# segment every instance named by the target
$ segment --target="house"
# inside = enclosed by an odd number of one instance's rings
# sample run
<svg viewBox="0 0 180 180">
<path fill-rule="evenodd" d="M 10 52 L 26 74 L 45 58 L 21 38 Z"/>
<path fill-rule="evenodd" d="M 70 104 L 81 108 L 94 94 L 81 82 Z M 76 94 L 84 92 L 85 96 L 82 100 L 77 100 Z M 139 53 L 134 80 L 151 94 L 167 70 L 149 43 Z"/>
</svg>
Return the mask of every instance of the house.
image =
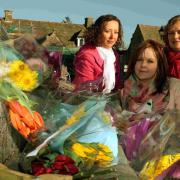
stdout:
<svg viewBox="0 0 180 180">
<path fill-rule="evenodd" d="M 137 46 L 142 42 L 148 39 L 152 39 L 157 41 L 162 44 L 164 44 L 163 39 L 162 41 L 163 33 L 163 27 L 161 26 L 154 26 L 148 25 L 138 24 L 133 34 L 131 39 L 130 44 L 126 52 L 127 53 L 124 53 L 125 58 L 124 58 L 126 62 L 130 57 L 130 55 Z"/>
<path fill-rule="evenodd" d="M 56 22 L 43 21 L 39 21 L 23 19 L 14 19 L 13 16 L 13 12 L 9 10 L 5 10 L 4 13 L 4 17 L 0 18 L 0 27 L 4 27 L 6 29 L 8 36 L 10 39 L 14 39 L 20 36 L 25 33 L 29 33 L 33 35 L 36 39 L 41 40 L 43 40 L 44 45 L 47 46 L 54 46 L 72 48 L 80 47 L 84 42 L 83 33 L 86 29 L 88 27 L 93 23 L 93 19 L 94 18 L 90 17 L 85 18 L 85 23 L 83 24 L 74 24 L 70 21 Z"/>
<path fill-rule="evenodd" d="M 50 50 L 57 50 L 63 53 L 63 64 L 62 69 L 66 67 L 67 67 L 69 74 L 73 76 L 73 63 L 74 55 L 78 48 L 84 44 L 84 32 L 87 28 L 93 24 L 93 18 L 91 17 L 86 17 L 85 20 L 84 24 L 73 24 L 68 17 L 62 22 L 39 21 L 35 20 L 19 19 L 14 19 L 13 16 L 13 11 L 9 10 L 4 10 L 4 17 L 0 18 L 0 41 L 3 41 L 9 39 L 15 39 L 26 33 L 32 34 L 35 39 L 42 45 Z"/>
<path fill-rule="evenodd" d="M 164 43 L 162 39 L 163 31 L 162 27 L 160 26 L 152 26 L 148 25 L 138 24 L 136 28 L 134 33 L 133 33 L 129 47 L 130 48 L 128 48 L 130 52 L 132 52 L 134 48 L 142 42 L 148 39 L 152 39 L 157 41 L 162 44 Z"/>
</svg>

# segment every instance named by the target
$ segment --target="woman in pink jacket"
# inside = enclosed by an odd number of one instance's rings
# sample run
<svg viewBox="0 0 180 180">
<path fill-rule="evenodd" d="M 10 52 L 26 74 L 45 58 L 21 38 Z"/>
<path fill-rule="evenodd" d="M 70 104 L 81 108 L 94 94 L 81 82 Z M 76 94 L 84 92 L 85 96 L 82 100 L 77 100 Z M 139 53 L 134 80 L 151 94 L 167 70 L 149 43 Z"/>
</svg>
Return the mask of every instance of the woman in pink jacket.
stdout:
<svg viewBox="0 0 180 180">
<path fill-rule="evenodd" d="M 119 55 L 116 49 L 121 46 L 123 42 L 122 39 L 123 34 L 122 30 L 122 26 L 120 20 L 116 16 L 112 15 L 104 15 L 99 17 L 91 27 L 86 31 L 85 36 L 85 40 L 86 44 L 80 48 L 80 49 L 76 54 L 74 64 L 75 62 L 75 77 L 73 82 L 75 85 L 76 90 L 89 89 L 89 86 L 99 91 L 103 91 L 103 93 L 110 93 L 114 89 L 118 89 L 120 86 L 120 62 Z"/>
<path fill-rule="evenodd" d="M 168 60 L 169 68 L 169 73 L 171 77 L 174 77 L 180 79 L 180 15 L 176 15 L 170 19 L 165 27 L 165 29 L 164 40 L 167 47 L 165 48 L 165 52 Z"/>
</svg>

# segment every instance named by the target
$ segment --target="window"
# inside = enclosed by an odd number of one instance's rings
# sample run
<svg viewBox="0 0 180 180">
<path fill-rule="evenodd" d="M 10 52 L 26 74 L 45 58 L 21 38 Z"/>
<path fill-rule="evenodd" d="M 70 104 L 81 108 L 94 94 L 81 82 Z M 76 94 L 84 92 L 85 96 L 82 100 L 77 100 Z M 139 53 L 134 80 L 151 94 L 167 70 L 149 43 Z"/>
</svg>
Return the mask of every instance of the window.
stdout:
<svg viewBox="0 0 180 180">
<path fill-rule="evenodd" d="M 77 47 L 79 47 L 83 45 L 84 45 L 85 41 L 84 42 L 84 38 L 77 38 Z"/>
</svg>

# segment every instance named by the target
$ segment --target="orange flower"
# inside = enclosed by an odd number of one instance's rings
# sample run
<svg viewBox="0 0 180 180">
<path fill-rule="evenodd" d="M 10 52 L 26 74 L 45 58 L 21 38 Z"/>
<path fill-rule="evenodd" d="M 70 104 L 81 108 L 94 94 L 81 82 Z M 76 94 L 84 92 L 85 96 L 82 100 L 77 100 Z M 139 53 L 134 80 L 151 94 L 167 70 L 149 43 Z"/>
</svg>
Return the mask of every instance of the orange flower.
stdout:
<svg viewBox="0 0 180 180">
<path fill-rule="evenodd" d="M 12 100 L 8 102 L 9 110 L 10 120 L 14 128 L 21 134 L 25 137 L 27 138 L 29 135 L 40 129 L 44 127 L 44 121 L 42 117 L 39 113 L 35 111 L 33 112 L 28 109 L 24 106 L 22 106 L 19 102 L 15 100 Z"/>
</svg>

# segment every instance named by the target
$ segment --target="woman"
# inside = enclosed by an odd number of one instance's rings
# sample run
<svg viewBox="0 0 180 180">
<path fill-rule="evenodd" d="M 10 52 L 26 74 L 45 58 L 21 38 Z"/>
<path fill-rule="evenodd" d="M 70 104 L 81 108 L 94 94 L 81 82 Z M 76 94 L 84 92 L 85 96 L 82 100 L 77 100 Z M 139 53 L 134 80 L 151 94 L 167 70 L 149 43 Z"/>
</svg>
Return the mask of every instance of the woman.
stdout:
<svg viewBox="0 0 180 180">
<path fill-rule="evenodd" d="M 180 15 L 176 15 L 178 16 L 175 16 L 170 19 L 165 27 L 164 41 L 167 47 L 165 49 L 165 53 L 166 53 L 169 65 L 169 70 L 170 76 L 180 79 Z"/>
<path fill-rule="evenodd" d="M 95 85 L 97 89 L 106 93 L 110 92 L 114 89 L 118 89 L 120 85 L 120 69 L 119 56 L 115 48 L 122 46 L 122 35 L 123 37 L 122 26 L 120 20 L 116 16 L 107 14 L 109 15 L 104 15 L 99 17 L 95 22 L 87 31 L 85 34 L 85 45 L 81 47 L 79 51 L 76 53 L 75 60 L 75 77 L 74 82 L 76 89 L 80 89 L 87 88 L 88 85 Z"/>
<path fill-rule="evenodd" d="M 173 140 L 166 141 L 173 132 L 177 139 L 179 131 L 172 131 L 175 127 L 175 120 L 160 117 L 168 110 L 180 110 L 180 79 L 169 78 L 168 73 L 168 63 L 161 44 L 153 40 L 147 40 L 138 47 L 132 56 L 129 62 L 127 75 L 127 79 L 125 80 L 124 87 L 121 92 L 122 106 L 132 114 L 128 119 L 127 127 L 124 131 L 124 134 L 121 138 L 121 143 L 127 158 L 131 161 L 134 167 L 139 168 L 140 164 L 146 160 L 159 155 L 164 146 L 164 142 L 168 144 Z M 151 167 L 146 164 L 146 165 L 141 174 L 143 177 L 148 176 L 148 179 L 160 177 L 173 176 L 178 172 L 172 169 L 180 167 L 174 162 L 170 163 L 172 158 L 171 154 L 177 155 L 176 162 L 180 162 L 179 150 L 175 152 L 174 143 L 170 152 L 170 146 L 168 146 L 167 155 L 167 163 L 164 162 L 164 165 L 156 165 L 163 167 L 158 170 L 155 165 Z M 164 157 L 163 155 L 158 162 L 161 163 Z M 163 153 L 166 154 L 166 148 Z"/>
<path fill-rule="evenodd" d="M 180 104 L 179 100 L 180 96 L 180 80 L 173 78 L 168 78 L 168 63 L 165 55 L 163 51 L 163 46 L 157 42 L 152 40 L 147 40 L 140 45 L 136 50 L 131 59 L 128 66 L 127 78 L 124 85 L 123 94 L 122 98 L 126 98 L 126 103 L 125 108 L 131 111 L 136 112 L 138 111 L 140 106 L 152 99 L 152 111 L 158 112 L 162 112 L 168 109 L 175 109 L 180 110 Z"/>
</svg>

